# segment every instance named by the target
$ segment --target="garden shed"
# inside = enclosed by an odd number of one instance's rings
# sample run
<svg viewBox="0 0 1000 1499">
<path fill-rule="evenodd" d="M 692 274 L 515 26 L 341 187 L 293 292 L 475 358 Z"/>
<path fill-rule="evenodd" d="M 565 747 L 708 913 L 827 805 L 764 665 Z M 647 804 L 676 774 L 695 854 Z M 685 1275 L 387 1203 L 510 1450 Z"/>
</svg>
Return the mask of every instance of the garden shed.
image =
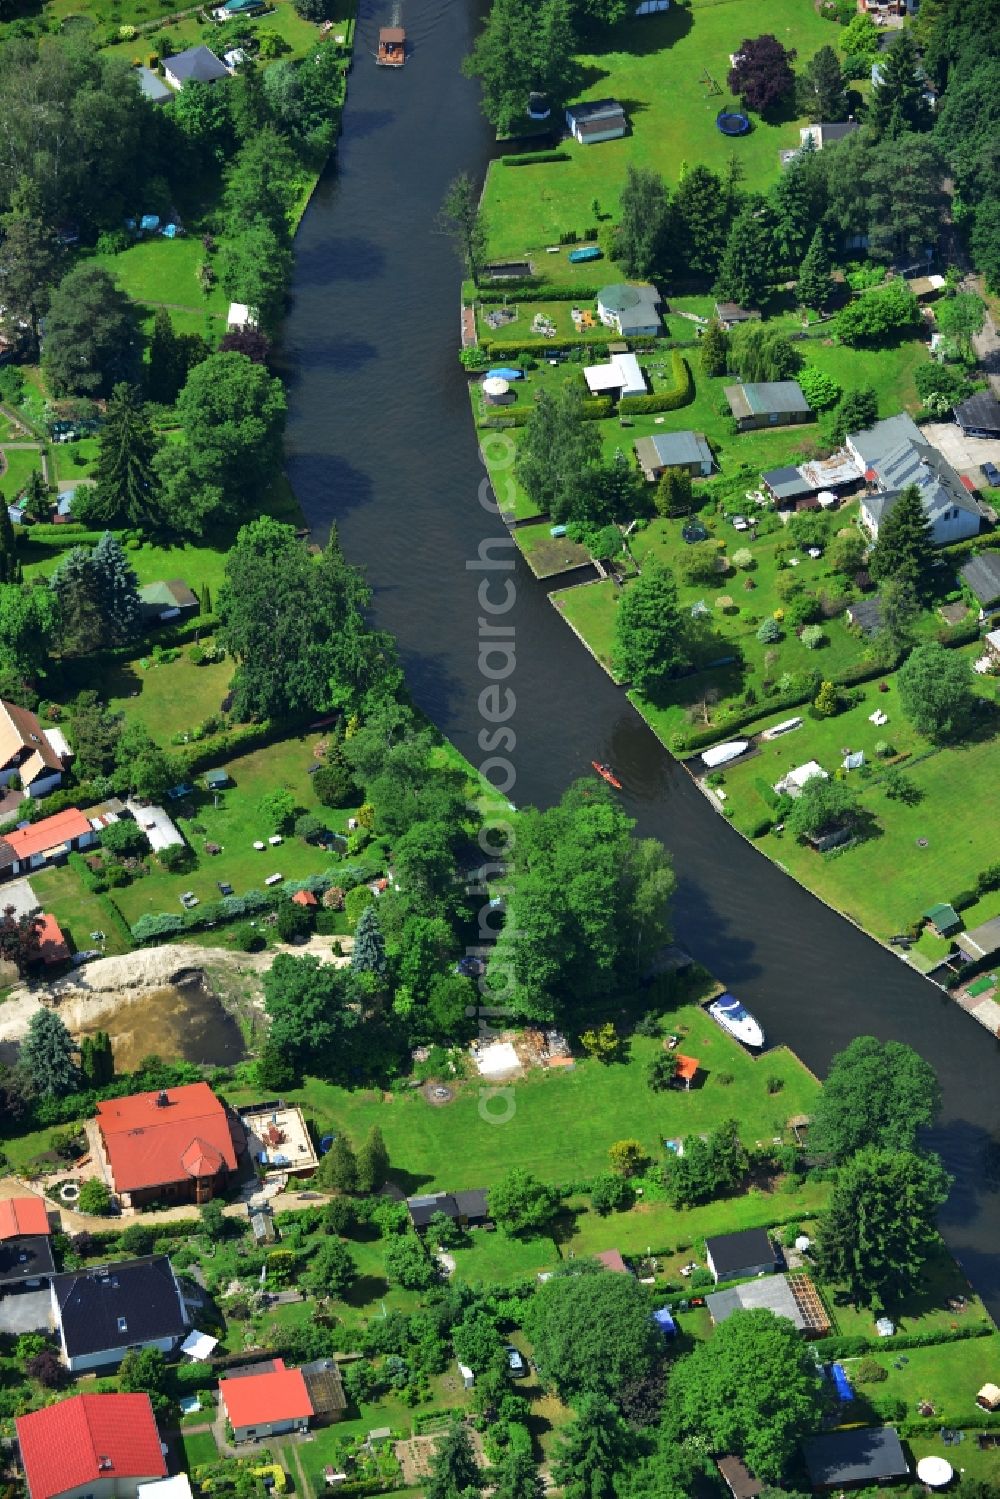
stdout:
<svg viewBox="0 0 1000 1499">
<path fill-rule="evenodd" d="M 958 931 L 962 924 L 961 919 L 950 904 L 944 903 L 938 903 L 921 913 L 936 936 L 944 938 Z"/>
</svg>

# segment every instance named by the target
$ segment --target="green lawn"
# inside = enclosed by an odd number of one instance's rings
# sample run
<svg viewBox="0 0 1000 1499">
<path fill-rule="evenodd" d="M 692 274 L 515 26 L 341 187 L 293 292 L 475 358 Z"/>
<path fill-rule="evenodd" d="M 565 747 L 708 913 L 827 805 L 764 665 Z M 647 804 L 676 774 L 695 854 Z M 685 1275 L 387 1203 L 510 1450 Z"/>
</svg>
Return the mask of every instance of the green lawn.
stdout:
<svg viewBox="0 0 1000 1499">
<path fill-rule="evenodd" d="M 43 909 L 55 915 L 64 932 L 78 951 L 102 945 L 109 956 L 127 950 L 115 923 L 110 920 L 106 899 L 86 889 L 73 868 L 64 866 L 46 869 L 31 875 L 31 886 Z M 106 940 L 104 944 L 96 943 L 90 936 L 91 931 L 104 931 Z"/>
<path fill-rule="evenodd" d="M 872 682 L 863 687 L 861 704 L 829 721 L 806 717 L 804 727 L 762 748 L 761 754 L 724 772 L 724 785 L 737 827 L 748 827 L 767 809 L 757 783 L 773 784 L 785 770 L 814 758 L 830 773 L 839 765 L 844 747 L 864 750 L 871 761 L 876 739 L 888 739 L 898 751 L 913 750 L 916 764 L 904 765 L 906 776 L 923 796 L 915 807 L 888 800 L 875 780 L 852 775 L 852 782 L 878 822 L 877 835 L 835 857 L 820 855 L 782 835 L 771 833 L 760 840 L 760 848 L 825 900 L 883 939 L 907 928 L 930 904 L 948 900 L 974 883 L 976 875 L 995 859 L 995 839 L 991 820 L 982 816 L 982 807 L 992 803 L 1000 767 L 1000 747 L 995 740 L 933 751 L 909 726 L 899 706 L 893 682 L 885 695 Z M 994 895 L 966 914 L 967 925 L 997 914 L 998 901 Z M 879 730 L 867 720 L 876 707 L 889 714 L 889 724 Z M 982 691 L 995 694 L 996 684 L 979 678 Z M 789 716 L 775 712 L 760 725 Z"/>
<path fill-rule="evenodd" d="M 988 1315 L 960 1268 L 943 1244 L 939 1244 L 922 1269 L 919 1281 L 910 1294 L 885 1308 L 900 1333 L 911 1336 L 928 1336 L 945 1332 L 967 1324 L 990 1325 Z M 840 1335 L 876 1337 L 876 1312 L 849 1304 L 835 1307 L 837 1330 Z M 965 1309 L 957 1312 L 949 1307 L 949 1301 L 961 1297 L 966 1299 Z M 836 1288 L 830 1288 L 831 1302 L 836 1294 Z"/>
<path fill-rule="evenodd" d="M 227 659 L 220 663 L 196 666 L 190 662 L 189 651 L 194 647 L 186 646 L 179 660 L 159 665 L 151 655 L 112 668 L 102 675 L 102 688 L 112 709 L 124 712 L 127 720 L 142 722 L 154 737 L 163 738 L 164 725 L 174 721 L 193 727 L 219 711 L 233 675 L 233 662 Z M 182 720 L 178 718 L 179 707 L 184 715 Z"/>
<path fill-rule="evenodd" d="M 769 124 L 755 117 L 751 133 L 737 140 L 726 139 L 714 125 L 719 110 L 732 104 L 726 81 L 730 57 L 744 38 L 760 34 L 762 13 L 754 0 L 675 0 L 667 14 L 625 20 L 607 36 L 608 51 L 579 58 L 580 82 L 573 98 L 616 97 L 624 104 L 631 128 L 624 139 L 587 146 L 568 143 L 571 160 L 512 169 L 493 163 L 486 184 L 485 207 L 490 222 L 490 249 L 495 256 L 517 255 L 555 243 L 561 232 L 574 230 L 582 237 L 594 224 L 593 200 L 597 198 L 602 218 L 615 215 L 627 165 L 653 168 L 674 184 L 684 163 L 700 163 L 722 171 L 733 156 L 744 168 L 746 188 L 763 189 L 780 173 L 778 150 L 798 146 L 798 120 Z M 839 46 L 839 28 L 821 18 L 806 0 L 771 0 L 767 8 L 767 29 L 798 53 L 798 68 L 823 45 Z M 704 80 L 707 71 L 721 92 L 715 94 Z M 534 256 L 545 273 L 549 256 Z"/>
<path fill-rule="evenodd" d="M 155 48 L 155 39 L 162 32 L 169 36 L 174 54 L 203 41 L 212 47 L 216 28 L 214 24 L 206 26 L 199 12 L 175 20 L 169 19 L 133 40 L 114 44 L 108 50 L 131 61 L 146 61 L 148 53 Z M 286 42 L 288 49 L 282 55 L 284 59 L 304 55 L 315 43 L 320 35 L 318 26 L 303 20 L 297 15 L 290 0 L 270 0 L 271 7 L 267 13 L 251 20 L 257 31 L 275 33 Z M 127 15 L 128 20 L 142 23 L 157 19 L 157 9 L 156 0 L 127 0 L 127 4 L 121 12 L 114 10 L 114 24 L 118 24 L 122 15 Z M 349 36 L 350 22 L 342 18 L 354 10 L 346 0 L 336 6 L 337 16 L 333 31 Z M 44 11 L 65 6 L 66 0 L 50 0 Z M 98 0 L 100 6 L 107 0 Z"/>
<path fill-rule="evenodd" d="M 792 1054 L 779 1048 L 756 1061 L 729 1039 L 702 1010 L 688 1005 L 670 1019 L 685 1051 L 699 1058 L 703 1070 L 696 1088 L 652 1094 L 645 1083 L 645 1068 L 659 1043 L 634 1036 L 628 1061 L 608 1066 L 586 1059 L 570 1070 L 533 1071 L 513 1087 L 514 1114 L 503 1125 L 489 1122 L 490 1092 L 472 1081 L 460 1086 L 455 1101 L 444 1107 L 433 1107 L 417 1092 L 383 1094 L 365 1090 L 350 1091 L 315 1080 L 288 1095 L 303 1105 L 321 1130 L 342 1129 L 358 1140 L 377 1122 L 384 1134 L 396 1174 L 409 1191 L 489 1186 L 515 1162 L 556 1183 L 589 1176 L 608 1167 L 607 1149 L 617 1138 L 638 1137 L 657 1161 L 663 1158 L 663 1139 L 709 1129 L 725 1116 L 738 1118 L 746 1141 L 771 1140 L 795 1113 L 810 1112 L 819 1085 Z M 784 1085 L 776 1095 L 767 1092 L 767 1079 L 781 1077 Z"/>
<path fill-rule="evenodd" d="M 0 492 L 5 502 L 11 503 L 26 485 L 32 473 L 40 468 L 39 452 L 34 449 L 24 449 L 7 447 L 3 451 L 5 463 L 3 474 L 0 478 Z"/>
<path fill-rule="evenodd" d="M 549 597 L 553 605 L 581 637 L 603 666 L 611 673 L 611 659 L 614 642 L 616 610 L 622 591 L 611 579 L 582 586 L 578 586 L 551 593 Z"/>
<path fill-rule="evenodd" d="M 219 898 L 217 881 L 230 882 L 238 894 L 251 887 L 261 888 L 266 877 L 279 871 L 285 879 L 297 879 L 331 866 L 332 856 L 289 835 L 280 846 L 254 850 L 254 840 L 266 841 L 271 831 L 258 811 L 259 800 L 268 792 L 284 787 L 293 792 L 301 809 L 317 812 L 331 829 L 342 829 L 349 812 L 319 807 L 307 769 L 314 763 L 313 748 L 321 736 L 314 734 L 295 737 L 225 763 L 235 784 L 220 794 L 218 807 L 213 805 L 213 797 L 197 784 L 192 796 L 170 806 L 170 812 L 198 857 L 198 866 L 193 872 L 171 875 L 152 865 L 158 871 L 115 893 L 115 899 L 130 925 L 146 912 L 181 911 L 177 896 L 190 889 L 203 901 Z M 203 853 L 208 842 L 221 845 L 223 852 L 216 857 Z"/>
<path fill-rule="evenodd" d="M 921 1420 L 917 1405 L 928 1400 L 934 1407 L 935 1415 L 926 1419 L 928 1431 L 933 1431 L 943 1424 L 958 1426 L 969 1416 L 982 1414 L 975 1403 L 975 1395 L 984 1383 L 995 1382 L 1000 1364 L 1000 1333 L 989 1336 L 908 1349 L 895 1354 L 890 1345 L 870 1355 L 888 1372 L 888 1378 L 884 1382 L 859 1386 L 859 1392 L 879 1403 L 888 1398 L 905 1401 L 907 1420 Z M 850 1377 L 857 1366 L 857 1360 L 847 1360 L 844 1367 Z M 990 1423 L 1000 1431 L 1000 1412 Z"/>
<path fill-rule="evenodd" d="M 552 537 L 550 524 L 547 520 L 536 524 L 530 524 L 519 527 L 514 536 L 529 566 L 538 578 L 545 578 L 586 565 L 590 562 L 590 555 L 586 548 L 566 536 Z"/>
<path fill-rule="evenodd" d="M 52 444 L 48 449 L 49 475 L 51 482 L 76 480 L 90 476 L 95 466 L 99 448 L 99 443 L 96 436 L 65 444 Z"/>
<path fill-rule="evenodd" d="M 187 1431 L 182 1431 L 181 1436 L 185 1464 L 189 1472 L 194 1467 L 216 1461 L 219 1455 L 213 1434 L 209 1431 L 192 1433 Z M 210 1416 L 212 1412 L 205 1412 L 205 1419 Z"/>
<path fill-rule="evenodd" d="M 146 304 L 178 304 L 192 310 L 226 313 L 230 300 L 217 284 L 207 295 L 202 291 L 197 276 L 198 266 L 207 259 L 200 237 L 190 234 L 173 240 L 157 235 L 139 242 L 118 255 L 93 255 L 93 260 L 104 267 L 133 300 Z"/>
<path fill-rule="evenodd" d="M 946 1455 L 958 1472 L 958 1486 L 955 1491 L 960 1498 L 966 1491 L 966 1485 L 978 1481 L 990 1483 L 1000 1491 L 1000 1448 L 981 1450 L 978 1445 L 976 1431 L 970 1430 L 965 1432 L 965 1438 L 960 1447 L 951 1450 L 944 1448 L 937 1431 L 931 1436 L 910 1436 L 907 1443 L 915 1464 L 923 1457 L 931 1455 L 939 1456 Z"/>
</svg>

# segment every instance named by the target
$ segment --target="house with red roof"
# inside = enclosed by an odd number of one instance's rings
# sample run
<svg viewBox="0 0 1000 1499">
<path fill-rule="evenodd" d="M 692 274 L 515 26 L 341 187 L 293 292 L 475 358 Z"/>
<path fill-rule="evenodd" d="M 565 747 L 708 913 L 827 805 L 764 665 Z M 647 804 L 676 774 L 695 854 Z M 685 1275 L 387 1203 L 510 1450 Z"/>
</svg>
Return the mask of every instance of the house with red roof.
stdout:
<svg viewBox="0 0 1000 1499">
<path fill-rule="evenodd" d="M 155 1201 L 204 1203 L 220 1193 L 238 1169 L 238 1156 L 246 1150 L 245 1135 L 238 1121 L 203 1081 L 198 1083 L 98 1102 L 94 1131 L 106 1180 L 125 1207 L 137 1208 Z"/>
<path fill-rule="evenodd" d="M 165 1477 L 166 1467 L 150 1399 L 147 1394 L 92 1394 L 75 1396 L 16 1419 L 15 1424 L 29 1499 L 136 1499 L 138 1485 Z"/>
<path fill-rule="evenodd" d="M 39 935 L 39 959 L 47 967 L 55 966 L 69 961 L 70 955 L 68 945 L 55 916 L 50 913 L 43 912 L 35 919 L 35 925 Z"/>
<path fill-rule="evenodd" d="M 299 1369 L 287 1369 L 281 1358 L 272 1361 L 263 1371 L 252 1368 L 219 1381 L 220 1403 L 232 1428 L 235 1442 L 263 1439 L 295 1431 L 306 1431 L 315 1412 L 303 1372 Z"/>
<path fill-rule="evenodd" d="M 44 1201 L 38 1196 L 11 1197 L 0 1203 L 0 1290 L 6 1292 L 20 1288 L 35 1289 L 50 1278 L 55 1270 L 51 1239 L 52 1232 Z"/>
<path fill-rule="evenodd" d="M 83 849 L 96 841 L 96 834 L 88 818 L 78 808 L 69 808 L 52 816 L 5 833 L 0 838 L 0 879 L 15 877 L 41 868 L 72 851 Z"/>
</svg>

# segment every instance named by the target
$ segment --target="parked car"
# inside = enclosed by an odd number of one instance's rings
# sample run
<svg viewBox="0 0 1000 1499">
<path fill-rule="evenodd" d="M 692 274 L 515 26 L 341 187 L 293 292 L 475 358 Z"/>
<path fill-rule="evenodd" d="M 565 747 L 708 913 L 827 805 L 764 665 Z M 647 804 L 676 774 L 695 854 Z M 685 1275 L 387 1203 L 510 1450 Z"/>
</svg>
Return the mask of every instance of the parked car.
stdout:
<svg viewBox="0 0 1000 1499">
<path fill-rule="evenodd" d="M 987 462 L 981 465 L 982 473 L 988 485 L 994 488 L 1000 488 L 1000 468 L 991 462 Z"/>
</svg>

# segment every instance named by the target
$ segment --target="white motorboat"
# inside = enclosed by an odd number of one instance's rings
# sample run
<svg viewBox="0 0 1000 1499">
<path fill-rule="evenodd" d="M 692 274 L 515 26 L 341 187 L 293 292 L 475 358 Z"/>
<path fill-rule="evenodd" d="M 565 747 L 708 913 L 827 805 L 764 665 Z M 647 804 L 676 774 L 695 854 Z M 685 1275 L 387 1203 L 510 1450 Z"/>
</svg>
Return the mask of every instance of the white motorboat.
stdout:
<svg viewBox="0 0 1000 1499">
<path fill-rule="evenodd" d="M 761 1049 L 765 1043 L 765 1036 L 762 1028 L 754 1016 L 732 994 L 724 993 L 708 1006 L 708 1012 L 727 1032 L 744 1045 L 755 1050 Z"/>
<path fill-rule="evenodd" d="M 750 742 L 737 740 L 715 746 L 703 752 L 701 758 L 704 765 L 710 769 L 717 767 L 737 758 L 746 752 Z"/>
</svg>

